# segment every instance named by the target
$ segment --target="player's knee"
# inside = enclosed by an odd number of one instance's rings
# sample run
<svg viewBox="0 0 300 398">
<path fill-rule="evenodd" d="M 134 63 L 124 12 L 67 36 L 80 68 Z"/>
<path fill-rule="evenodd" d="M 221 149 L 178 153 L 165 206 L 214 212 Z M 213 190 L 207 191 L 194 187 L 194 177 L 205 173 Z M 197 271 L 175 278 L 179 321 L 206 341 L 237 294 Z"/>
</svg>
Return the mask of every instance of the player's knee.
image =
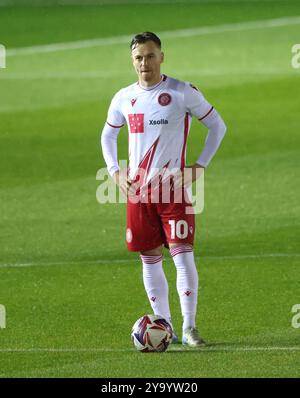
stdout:
<svg viewBox="0 0 300 398">
<path fill-rule="evenodd" d="M 189 243 L 169 243 L 169 249 L 170 249 L 183 246 L 188 246 L 192 248 L 193 248 L 193 244 Z"/>
<path fill-rule="evenodd" d="M 151 250 L 145 251 L 140 251 L 141 255 L 150 256 L 158 256 L 162 254 L 162 247 L 164 246 L 160 246 L 156 248 Z"/>
</svg>

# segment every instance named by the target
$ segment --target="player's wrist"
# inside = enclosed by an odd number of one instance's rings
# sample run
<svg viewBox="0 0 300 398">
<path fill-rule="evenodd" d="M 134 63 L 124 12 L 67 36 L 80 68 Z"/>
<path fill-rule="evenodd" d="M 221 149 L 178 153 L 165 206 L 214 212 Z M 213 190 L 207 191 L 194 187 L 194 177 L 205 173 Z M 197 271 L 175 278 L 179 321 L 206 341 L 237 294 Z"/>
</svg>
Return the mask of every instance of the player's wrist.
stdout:
<svg viewBox="0 0 300 398">
<path fill-rule="evenodd" d="M 192 182 L 196 181 L 200 176 L 203 172 L 205 168 L 205 167 L 199 164 L 200 163 L 195 163 L 192 167 Z"/>
<path fill-rule="evenodd" d="M 117 185 L 119 182 L 119 170 L 117 170 L 112 174 L 112 178 Z"/>
<path fill-rule="evenodd" d="M 201 165 L 201 164 L 197 162 L 193 165 L 197 168 L 201 168 L 205 169 L 205 166 Z"/>
</svg>

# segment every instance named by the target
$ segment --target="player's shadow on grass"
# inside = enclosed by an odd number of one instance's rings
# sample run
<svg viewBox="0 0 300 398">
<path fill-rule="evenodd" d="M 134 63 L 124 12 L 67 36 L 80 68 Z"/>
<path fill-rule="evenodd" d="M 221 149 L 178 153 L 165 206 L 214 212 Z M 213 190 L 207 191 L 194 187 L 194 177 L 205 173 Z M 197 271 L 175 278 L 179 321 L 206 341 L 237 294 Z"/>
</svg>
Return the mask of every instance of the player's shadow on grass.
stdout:
<svg viewBox="0 0 300 398">
<path fill-rule="evenodd" d="M 201 347 L 190 347 L 184 346 L 179 343 L 179 344 L 171 344 L 166 352 L 169 353 L 185 353 L 190 352 L 188 353 L 194 352 L 198 354 L 202 352 L 202 353 L 206 352 L 218 352 L 220 347 L 220 351 L 224 351 L 227 349 L 234 347 L 234 343 L 224 342 L 214 342 L 210 343 L 207 343 L 205 346 Z"/>
</svg>

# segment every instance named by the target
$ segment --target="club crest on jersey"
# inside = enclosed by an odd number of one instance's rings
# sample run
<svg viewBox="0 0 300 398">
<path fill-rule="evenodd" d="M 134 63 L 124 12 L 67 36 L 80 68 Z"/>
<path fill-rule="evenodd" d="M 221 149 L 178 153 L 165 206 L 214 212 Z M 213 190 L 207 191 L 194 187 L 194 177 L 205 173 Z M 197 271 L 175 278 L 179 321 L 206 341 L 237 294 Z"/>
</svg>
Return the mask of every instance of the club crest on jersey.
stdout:
<svg viewBox="0 0 300 398">
<path fill-rule="evenodd" d="M 162 95 L 161 93 L 158 99 L 159 104 L 162 106 L 166 106 L 170 104 L 172 99 L 170 94 L 166 93 L 162 93 Z"/>
</svg>

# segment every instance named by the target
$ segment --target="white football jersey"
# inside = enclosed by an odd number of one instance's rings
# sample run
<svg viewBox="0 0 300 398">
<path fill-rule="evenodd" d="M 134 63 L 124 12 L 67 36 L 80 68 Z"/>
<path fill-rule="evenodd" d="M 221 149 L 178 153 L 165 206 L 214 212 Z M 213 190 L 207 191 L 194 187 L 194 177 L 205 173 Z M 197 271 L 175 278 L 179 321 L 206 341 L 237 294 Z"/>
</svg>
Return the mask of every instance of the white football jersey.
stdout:
<svg viewBox="0 0 300 398">
<path fill-rule="evenodd" d="M 201 92 L 191 84 L 163 75 L 160 82 L 154 86 L 147 88 L 141 87 L 138 82 L 118 91 L 113 98 L 108 113 L 107 122 L 111 127 L 120 128 L 126 123 L 128 127 L 129 147 L 129 178 L 135 179 L 138 169 L 143 168 L 146 174 L 142 184 L 147 183 L 156 175 L 158 170 L 166 169 L 181 169 L 185 168 L 186 145 L 193 115 L 200 120 L 204 119 L 213 109 L 212 105 L 208 103 Z"/>
</svg>

